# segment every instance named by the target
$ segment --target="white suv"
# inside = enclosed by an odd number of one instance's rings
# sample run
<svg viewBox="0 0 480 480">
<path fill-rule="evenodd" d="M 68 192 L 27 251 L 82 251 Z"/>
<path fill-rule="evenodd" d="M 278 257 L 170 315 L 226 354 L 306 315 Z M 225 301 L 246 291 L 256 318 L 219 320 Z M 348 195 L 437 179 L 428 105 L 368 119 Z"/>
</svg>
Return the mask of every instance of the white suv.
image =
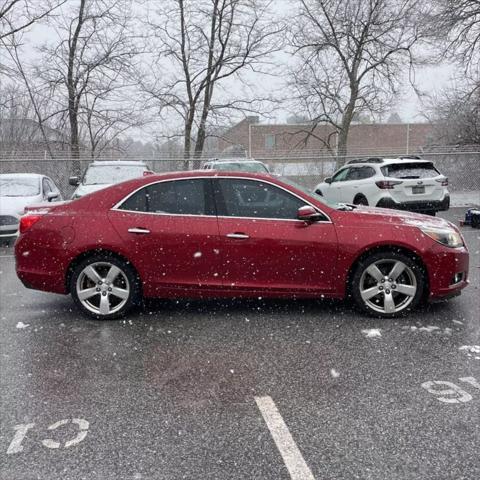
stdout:
<svg viewBox="0 0 480 480">
<path fill-rule="evenodd" d="M 332 203 L 349 203 L 379 207 L 407 210 L 434 215 L 438 211 L 448 210 L 450 203 L 450 198 L 448 190 L 448 179 L 437 170 L 431 161 L 425 160 L 418 157 L 409 156 L 396 158 L 370 158 L 353 160 L 349 162 L 334 174 L 315 187 L 314 191 Z"/>
</svg>

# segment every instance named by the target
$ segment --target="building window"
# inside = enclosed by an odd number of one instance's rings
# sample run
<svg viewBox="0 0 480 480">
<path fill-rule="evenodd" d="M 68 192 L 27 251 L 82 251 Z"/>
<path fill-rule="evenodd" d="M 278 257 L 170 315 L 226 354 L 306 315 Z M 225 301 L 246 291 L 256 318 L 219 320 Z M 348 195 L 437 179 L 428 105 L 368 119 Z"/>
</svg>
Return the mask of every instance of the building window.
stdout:
<svg viewBox="0 0 480 480">
<path fill-rule="evenodd" d="M 265 148 L 268 149 L 274 149 L 276 144 L 276 138 L 274 134 L 267 134 L 265 137 Z"/>
</svg>

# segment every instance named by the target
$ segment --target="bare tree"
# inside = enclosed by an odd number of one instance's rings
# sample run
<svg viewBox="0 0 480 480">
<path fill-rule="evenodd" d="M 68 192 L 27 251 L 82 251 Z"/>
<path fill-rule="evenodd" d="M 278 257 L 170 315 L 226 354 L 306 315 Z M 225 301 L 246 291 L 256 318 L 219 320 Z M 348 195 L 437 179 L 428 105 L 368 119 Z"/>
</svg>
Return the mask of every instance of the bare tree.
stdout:
<svg viewBox="0 0 480 480">
<path fill-rule="evenodd" d="M 154 35 L 160 42 L 159 53 L 153 80 L 144 83 L 144 89 L 160 108 L 169 115 L 175 114 L 181 118 L 183 129 L 185 168 L 189 165 L 191 154 L 198 159 L 202 154 L 205 144 L 208 122 L 215 115 L 220 116 L 222 111 L 255 111 L 262 99 L 254 96 L 247 78 L 247 72 L 259 72 L 265 65 L 270 54 L 282 47 L 278 34 L 283 28 L 272 23 L 268 11 L 270 3 L 263 0 L 166 0 L 151 22 Z M 198 160 L 193 164 L 198 167 Z"/>
<path fill-rule="evenodd" d="M 56 31 L 56 38 L 40 48 L 42 56 L 37 67 L 38 76 L 59 104 L 57 115 L 62 116 L 67 120 L 70 140 L 71 157 L 75 159 L 80 157 L 81 130 L 83 119 L 94 150 L 98 145 L 98 136 L 102 130 L 101 125 L 95 134 L 92 133 L 93 120 L 106 119 L 105 111 L 115 111 L 114 101 L 118 101 L 118 93 L 120 89 L 131 87 L 130 80 L 133 60 L 138 53 L 139 49 L 130 30 L 132 15 L 131 3 L 127 0 L 80 0 L 75 8 L 63 9 L 60 15 L 50 19 L 48 24 Z M 74 162 L 73 169 L 77 171 L 80 167 L 79 162 Z"/>
<path fill-rule="evenodd" d="M 435 140 L 443 144 L 466 145 L 480 145 L 480 80 L 477 80 L 475 84 L 469 83 L 465 83 L 452 88 L 445 89 L 436 96 L 430 99 L 429 118 L 434 127 L 435 136 Z"/>
<path fill-rule="evenodd" d="M 66 0 L 57 1 L 49 0 L 0 0 L 0 40 L 5 40 L 10 36 L 17 34 L 33 25 L 36 22 L 46 17 L 57 8 L 66 2 Z"/>
<path fill-rule="evenodd" d="M 347 153 L 347 145 L 350 127 L 355 115 L 365 113 L 374 114 L 383 112 L 386 106 L 390 104 L 396 92 L 402 72 L 413 63 L 413 49 L 422 36 L 417 20 L 421 4 L 416 0 L 298 0 L 300 7 L 298 18 L 293 27 L 292 44 L 298 64 L 292 73 L 290 84 L 296 103 L 301 105 L 312 121 L 311 134 L 315 134 L 315 128 L 319 123 L 326 122 L 332 126 L 337 144 L 338 163 L 342 164 Z M 328 141 L 327 147 L 333 148 Z"/>
<path fill-rule="evenodd" d="M 428 16 L 429 20 L 431 33 L 436 42 L 436 46 L 442 45 L 442 54 L 451 60 L 461 63 L 467 71 L 473 71 L 478 74 L 480 58 L 480 0 L 433 0 L 433 13 Z"/>
</svg>

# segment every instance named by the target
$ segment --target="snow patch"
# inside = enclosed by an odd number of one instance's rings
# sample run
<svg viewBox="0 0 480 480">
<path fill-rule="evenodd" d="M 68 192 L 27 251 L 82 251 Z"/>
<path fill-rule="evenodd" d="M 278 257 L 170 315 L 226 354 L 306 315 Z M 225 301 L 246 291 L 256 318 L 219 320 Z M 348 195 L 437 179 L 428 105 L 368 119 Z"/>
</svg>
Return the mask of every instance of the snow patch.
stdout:
<svg viewBox="0 0 480 480">
<path fill-rule="evenodd" d="M 24 329 L 30 326 L 28 325 L 30 324 L 25 324 L 21 321 L 17 323 L 16 326 L 17 329 Z"/>
<path fill-rule="evenodd" d="M 381 330 L 377 328 L 373 328 L 371 329 L 363 329 L 362 332 L 368 338 L 379 337 L 383 336 L 381 334 Z"/>
<path fill-rule="evenodd" d="M 425 331 L 429 333 L 430 333 L 436 330 L 440 330 L 440 327 L 436 326 L 427 326 L 425 327 L 421 327 L 417 330 L 421 331 Z"/>
<path fill-rule="evenodd" d="M 464 351 L 466 352 L 468 356 L 472 356 L 472 354 L 480 354 L 480 345 L 464 345 L 460 347 L 459 346 L 459 350 Z"/>
<path fill-rule="evenodd" d="M 330 369 L 330 373 L 333 378 L 338 378 L 340 375 L 340 373 L 334 369 L 332 369 L 334 368 Z"/>
</svg>

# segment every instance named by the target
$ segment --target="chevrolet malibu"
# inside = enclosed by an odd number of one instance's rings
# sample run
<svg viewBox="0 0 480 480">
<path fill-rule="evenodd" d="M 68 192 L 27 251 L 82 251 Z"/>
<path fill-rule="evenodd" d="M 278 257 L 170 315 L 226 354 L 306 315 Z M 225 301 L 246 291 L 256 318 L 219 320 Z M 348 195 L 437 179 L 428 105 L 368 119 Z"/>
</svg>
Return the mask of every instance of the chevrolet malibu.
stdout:
<svg viewBox="0 0 480 480">
<path fill-rule="evenodd" d="M 404 314 L 418 306 L 420 302 L 456 296 L 468 283 L 468 252 L 461 235 L 454 225 L 442 219 L 412 213 L 360 206 L 332 206 L 298 186 L 261 174 L 198 171 L 154 175 L 121 183 L 66 204 L 51 207 L 48 212 L 28 214 L 21 219 L 20 234 L 15 246 L 17 275 L 26 287 L 61 294 L 71 294 L 74 301 L 84 313 L 98 319 L 112 319 L 123 315 L 146 298 L 202 298 L 211 297 L 352 298 L 360 309 L 375 316 L 388 317 Z"/>
</svg>

